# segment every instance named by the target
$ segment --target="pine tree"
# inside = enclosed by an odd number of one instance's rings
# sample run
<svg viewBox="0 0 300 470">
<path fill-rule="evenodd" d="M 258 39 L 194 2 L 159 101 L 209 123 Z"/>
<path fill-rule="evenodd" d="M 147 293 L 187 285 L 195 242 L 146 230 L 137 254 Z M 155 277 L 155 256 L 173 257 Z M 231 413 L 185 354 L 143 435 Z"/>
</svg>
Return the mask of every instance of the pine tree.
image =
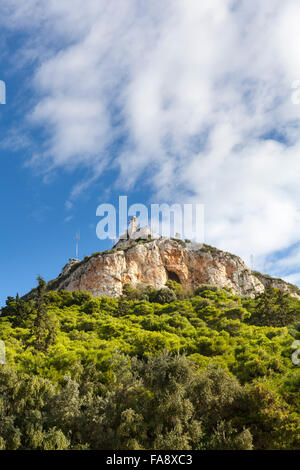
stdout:
<svg viewBox="0 0 300 470">
<path fill-rule="evenodd" d="M 258 296 L 255 310 L 251 317 L 250 323 L 260 326 L 279 327 L 284 327 L 296 321 L 299 315 L 298 309 L 289 294 L 278 289 L 267 287 L 263 293 Z"/>
<path fill-rule="evenodd" d="M 257 302 L 256 306 L 255 311 L 252 315 L 251 319 L 251 323 L 260 326 L 271 326 L 274 309 L 275 297 L 275 290 L 270 287 L 266 287 L 264 292 L 257 297 Z"/>
<path fill-rule="evenodd" d="M 46 292 L 46 282 L 38 275 L 38 284 L 36 298 L 36 317 L 33 326 L 33 332 L 36 338 L 35 342 L 35 346 L 38 351 L 46 352 L 49 348 L 55 341 L 58 324 L 56 317 L 48 311 L 47 305 Z"/>
<path fill-rule="evenodd" d="M 289 295 L 286 293 L 280 290 L 278 290 L 277 294 L 276 303 L 277 306 L 276 310 L 276 314 L 277 326 L 285 326 L 291 323 L 296 320 L 297 316 L 297 313 L 295 309 L 291 304 L 291 300 Z"/>
</svg>

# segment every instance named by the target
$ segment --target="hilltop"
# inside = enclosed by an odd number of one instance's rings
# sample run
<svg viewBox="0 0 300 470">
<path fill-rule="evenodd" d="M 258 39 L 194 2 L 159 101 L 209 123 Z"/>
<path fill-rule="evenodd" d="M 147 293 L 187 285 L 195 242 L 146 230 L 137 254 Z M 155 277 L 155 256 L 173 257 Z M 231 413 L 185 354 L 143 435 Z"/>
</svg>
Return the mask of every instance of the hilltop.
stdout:
<svg viewBox="0 0 300 470">
<path fill-rule="evenodd" d="M 169 279 L 180 283 L 185 290 L 192 291 L 201 284 L 208 284 L 231 289 L 232 293 L 253 298 L 264 291 L 266 286 L 280 289 L 300 299 L 300 290 L 296 286 L 249 269 L 240 257 L 207 245 L 188 242 L 176 239 L 162 238 L 154 240 L 150 238 L 118 242 L 111 250 L 95 253 L 85 258 L 81 261 L 73 259 L 65 266 L 59 276 L 48 283 L 48 289 L 53 290 L 63 290 L 72 291 L 81 290 L 89 292 L 94 296 L 105 296 L 116 298 L 122 295 L 124 285 L 129 284 L 135 286 L 139 284 L 151 285 L 157 289 L 162 288 Z"/>
</svg>

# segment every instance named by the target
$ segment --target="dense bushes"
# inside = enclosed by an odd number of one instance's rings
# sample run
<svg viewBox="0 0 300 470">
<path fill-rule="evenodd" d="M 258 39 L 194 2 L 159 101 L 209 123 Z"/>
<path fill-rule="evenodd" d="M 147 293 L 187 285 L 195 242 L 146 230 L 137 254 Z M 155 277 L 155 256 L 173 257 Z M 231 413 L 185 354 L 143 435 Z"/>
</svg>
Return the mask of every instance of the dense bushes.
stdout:
<svg viewBox="0 0 300 470">
<path fill-rule="evenodd" d="M 46 292 L 41 279 L 33 300 L 28 301 L 9 297 L 0 317 L 0 339 L 6 343 L 7 366 L 0 365 L 0 449 L 270 449 L 300 449 L 300 369 L 291 362 L 292 342 L 300 337 L 299 301 L 275 290 L 268 290 L 256 299 L 242 299 L 229 291 L 202 285 L 190 298 L 175 281 L 169 281 L 167 286 L 158 292 L 150 286 L 126 286 L 121 299 L 95 298 L 84 292 Z"/>
<path fill-rule="evenodd" d="M 104 385 L 98 371 L 92 367 L 85 370 L 84 381 L 76 381 L 67 375 L 56 385 L 47 379 L 31 376 L 7 367 L 0 369 L 0 430 L 1 434 L 0 443 L 2 449 L 174 449 L 283 449 L 299 449 L 300 425 L 299 415 L 291 411 L 291 407 L 265 383 L 241 386 L 235 377 L 228 374 L 221 367 L 211 366 L 199 371 L 196 365 L 185 357 L 164 352 L 158 356 L 143 361 L 116 356 L 110 366 L 115 378 Z"/>
</svg>

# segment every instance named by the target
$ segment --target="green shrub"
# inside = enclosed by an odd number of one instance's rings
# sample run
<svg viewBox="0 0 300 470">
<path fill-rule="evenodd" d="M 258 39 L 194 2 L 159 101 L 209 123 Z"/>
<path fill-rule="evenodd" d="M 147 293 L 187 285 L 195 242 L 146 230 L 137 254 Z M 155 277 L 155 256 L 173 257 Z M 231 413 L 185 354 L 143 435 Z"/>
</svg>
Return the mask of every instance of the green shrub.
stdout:
<svg viewBox="0 0 300 470">
<path fill-rule="evenodd" d="M 167 287 L 165 287 L 158 290 L 154 298 L 154 301 L 162 304 L 166 304 L 177 300 L 176 294 L 175 294 L 174 290 L 171 289 Z"/>
</svg>

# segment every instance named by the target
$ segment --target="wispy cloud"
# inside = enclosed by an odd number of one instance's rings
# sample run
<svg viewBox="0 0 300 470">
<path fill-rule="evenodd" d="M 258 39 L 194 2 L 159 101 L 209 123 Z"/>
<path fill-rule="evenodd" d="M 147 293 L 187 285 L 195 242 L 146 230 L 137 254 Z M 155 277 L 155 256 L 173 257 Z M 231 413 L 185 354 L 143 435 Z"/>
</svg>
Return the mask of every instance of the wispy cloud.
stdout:
<svg viewBox="0 0 300 470">
<path fill-rule="evenodd" d="M 300 108 L 291 103 L 291 82 L 300 77 L 299 32 L 300 5 L 296 0 L 235 1 L 217 0 L 202 3 L 197 0 L 133 1 L 74 0 L 62 2 L 58 0 L 28 0 L 25 4 L 12 0 L 10 4 L 0 7 L 1 21 L 7 28 L 28 31 L 28 44 L 17 53 L 25 61 L 34 58 L 35 66 L 32 88 L 37 100 L 30 113 L 31 124 L 46 129 L 45 148 L 35 156 L 34 163 L 47 165 L 51 168 L 87 168 L 90 175 L 73 189 L 69 202 L 98 178 L 102 171 L 113 165 L 120 169 L 119 186 L 130 187 L 147 172 L 147 182 L 153 195 L 171 201 L 195 201 L 206 204 L 206 234 L 209 242 L 247 257 L 252 252 L 262 261 L 266 255 L 297 243 L 300 230 L 299 210 L 300 196 L 298 180 L 300 171 Z M 111 152 L 111 145 L 119 141 L 118 152 Z M 44 51 L 39 56 L 35 48 Z M 35 41 L 29 31 L 34 31 Z"/>
<path fill-rule="evenodd" d="M 73 218 L 74 217 L 70 215 L 70 216 L 65 217 L 64 222 L 66 223 L 70 222 Z"/>
</svg>

